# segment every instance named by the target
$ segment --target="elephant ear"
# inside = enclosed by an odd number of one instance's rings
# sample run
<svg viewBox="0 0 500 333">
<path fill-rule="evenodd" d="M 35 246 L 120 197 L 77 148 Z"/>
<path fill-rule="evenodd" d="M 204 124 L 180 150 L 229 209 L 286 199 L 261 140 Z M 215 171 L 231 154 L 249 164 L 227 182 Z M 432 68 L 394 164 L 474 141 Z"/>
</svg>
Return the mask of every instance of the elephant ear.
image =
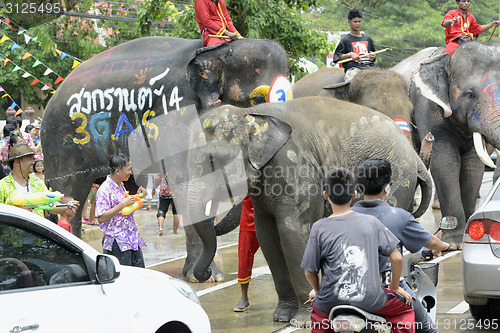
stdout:
<svg viewBox="0 0 500 333">
<path fill-rule="evenodd" d="M 343 81 L 337 83 L 328 85 L 323 87 L 322 92 L 318 95 L 323 96 L 325 96 L 334 97 L 338 99 L 345 100 L 349 100 L 348 96 L 349 92 L 350 84 L 351 83 Z"/>
<path fill-rule="evenodd" d="M 451 57 L 449 54 L 445 53 L 429 59 L 422 62 L 417 70 L 413 72 L 411 81 L 412 80 L 417 88 L 419 88 L 422 95 L 423 96 L 437 104 L 443 109 L 445 118 L 452 115 L 452 111 L 450 105 L 449 92 L 448 68 Z"/>
<path fill-rule="evenodd" d="M 269 162 L 272 158 L 285 144 L 288 140 L 292 131 L 291 125 L 277 118 L 266 115 L 248 114 L 243 119 L 243 123 L 248 131 L 248 143 L 245 145 L 249 160 L 252 166 L 256 169 L 260 169 Z"/>
<path fill-rule="evenodd" d="M 196 51 L 187 66 L 186 73 L 186 80 L 190 83 L 191 87 L 200 99 L 202 109 L 205 109 L 211 106 L 219 99 L 223 92 L 224 65 L 222 60 L 216 55 L 214 50 L 226 47 L 223 44 L 219 45 L 203 48 Z"/>
</svg>

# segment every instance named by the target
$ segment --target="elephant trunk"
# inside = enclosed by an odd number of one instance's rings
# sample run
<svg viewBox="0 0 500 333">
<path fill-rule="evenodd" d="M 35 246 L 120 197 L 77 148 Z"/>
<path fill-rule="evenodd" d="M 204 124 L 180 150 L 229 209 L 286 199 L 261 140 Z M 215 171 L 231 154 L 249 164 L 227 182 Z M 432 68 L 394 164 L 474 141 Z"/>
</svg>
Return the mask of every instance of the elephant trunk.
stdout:
<svg viewBox="0 0 500 333">
<path fill-rule="evenodd" d="M 203 282 L 207 280 L 211 277 L 212 273 L 210 266 L 215 255 L 217 247 L 217 243 L 216 236 L 213 224 L 213 218 L 212 218 L 193 224 L 193 226 L 200 237 L 203 247 L 202 252 L 195 263 L 193 269 L 193 273 L 195 277 L 198 281 Z"/>
<path fill-rule="evenodd" d="M 214 229 L 215 229 L 216 236 L 224 235 L 228 233 L 238 227 L 240 223 L 240 219 L 242 210 L 242 206 L 243 202 L 240 202 L 234 206 L 219 223 L 215 225 Z"/>
<path fill-rule="evenodd" d="M 428 169 L 430 164 L 431 155 L 433 143 L 436 140 L 430 131 L 424 138 L 422 141 L 419 156 L 422 161 L 424 164 L 426 169 Z"/>
<path fill-rule="evenodd" d="M 412 215 L 416 218 L 421 217 L 425 212 L 429 206 L 432 198 L 432 182 L 431 177 L 426 167 L 420 158 L 417 158 L 418 171 L 417 182 L 421 189 L 421 201 L 419 206 L 416 211 Z"/>
</svg>

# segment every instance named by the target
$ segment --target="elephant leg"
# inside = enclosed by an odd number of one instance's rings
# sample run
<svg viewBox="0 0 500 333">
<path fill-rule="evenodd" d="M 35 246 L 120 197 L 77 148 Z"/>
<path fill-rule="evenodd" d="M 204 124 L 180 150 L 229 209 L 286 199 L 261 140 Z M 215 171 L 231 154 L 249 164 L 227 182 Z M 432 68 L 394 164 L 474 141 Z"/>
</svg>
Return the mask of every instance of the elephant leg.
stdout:
<svg viewBox="0 0 500 333">
<path fill-rule="evenodd" d="M 484 165 L 477 155 L 473 147 L 465 153 L 467 154 L 462 155 L 462 167 L 460 176 L 461 194 L 464 210 L 466 220 L 472 215 L 475 210 L 476 204 L 484 173 Z"/>
<path fill-rule="evenodd" d="M 182 273 L 187 279 L 190 283 L 194 283 L 199 282 L 195 277 L 193 272 L 194 264 L 201 254 L 203 247 L 201 240 L 197 233 L 192 225 L 188 224 L 184 226 L 186 238 L 186 249 L 187 255 L 182 271 Z M 210 267 L 212 271 L 212 276 L 206 282 L 222 282 L 226 280 L 223 273 L 217 265 L 212 261 L 209 267 Z"/>
<path fill-rule="evenodd" d="M 273 315 L 273 320 L 284 322 L 290 321 L 294 317 L 298 310 L 298 301 L 291 279 L 285 256 L 281 245 L 282 241 L 276 225 L 275 217 L 261 211 L 254 201 L 255 213 L 255 218 L 256 234 L 264 256 L 268 264 L 272 274 L 276 291 L 278 295 L 278 303 Z"/>
<path fill-rule="evenodd" d="M 451 147 L 451 144 L 435 144 L 433 148 L 433 159 L 431 159 L 431 173 L 434 179 L 437 194 L 440 201 L 440 205 L 442 216 L 455 216 L 459 222 L 457 229 L 450 231 L 443 231 L 443 240 L 452 243 L 461 244 L 465 223 L 465 215 L 461 198 L 460 179 L 461 158 L 458 149 Z"/>
<path fill-rule="evenodd" d="M 72 227 L 73 233 L 77 237 L 81 238 L 82 226 L 82 216 L 83 210 L 85 206 L 85 201 L 86 201 L 92 185 L 92 181 L 87 179 L 82 181 L 82 178 L 75 181 L 78 182 L 78 186 L 73 186 L 72 189 L 73 189 L 71 193 L 63 192 L 65 195 L 72 196 L 74 200 L 78 200 L 80 204 L 76 212 L 74 217 L 70 219 L 70 223 Z"/>
</svg>

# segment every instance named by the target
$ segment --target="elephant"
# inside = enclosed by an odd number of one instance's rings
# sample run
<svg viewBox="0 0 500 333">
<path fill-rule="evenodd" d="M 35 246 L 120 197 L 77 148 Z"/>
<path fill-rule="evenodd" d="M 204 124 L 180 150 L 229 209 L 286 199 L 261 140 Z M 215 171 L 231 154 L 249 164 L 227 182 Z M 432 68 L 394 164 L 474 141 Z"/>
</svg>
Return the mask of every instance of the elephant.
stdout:
<svg viewBox="0 0 500 333">
<path fill-rule="evenodd" d="M 305 76 L 296 82 L 292 87 L 294 99 L 306 96 L 328 96 L 362 105 L 378 111 L 393 119 L 400 127 L 407 138 L 411 141 L 412 126 L 410 121 L 413 107 L 408 96 L 403 77 L 393 71 L 374 69 L 366 69 L 358 72 L 350 82 L 344 82 L 344 70 L 340 68 L 323 68 L 313 73 Z M 429 184 L 423 180 L 419 179 L 422 192 L 422 198 L 415 212 L 411 206 L 410 211 L 417 218 L 424 214 L 428 207 L 432 198 L 432 186 L 425 186 Z M 423 145 L 420 154 L 424 163 L 422 166 L 427 167 L 430 161 L 430 147 L 432 147 L 432 137 L 429 136 Z"/>
<path fill-rule="evenodd" d="M 482 181 L 484 167 L 481 161 L 493 165 L 483 146 L 484 140 L 496 148 L 500 148 L 499 115 L 500 108 L 497 101 L 499 76 L 497 67 L 500 60 L 500 45 L 488 45 L 470 41 L 460 46 L 452 56 L 444 52 L 444 48 L 435 48 L 425 49 L 404 60 L 392 69 L 404 77 L 409 83 L 409 96 L 414 108 L 412 120 L 417 129 L 414 133 L 414 142 L 417 146 L 427 132 L 432 132 L 435 138 L 430 166 L 443 216 L 456 216 L 460 224 L 455 230 L 443 232 L 443 239 L 461 246 L 466 221 L 473 212 Z"/>
<path fill-rule="evenodd" d="M 288 58 L 286 52 L 278 43 L 266 40 L 247 39 L 234 41 L 215 46 L 202 48 L 201 41 L 166 37 L 145 37 L 130 41 L 104 51 L 78 66 L 62 83 L 47 105 L 41 130 L 42 146 L 46 162 L 46 177 L 52 188 L 81 201 L 86 199 L 93 181 L 108 174 L 109 159 L 115 152 L 129 154 L 128 138 L 132 135 L 139 140 L 143 140 L 149 145 L 156 140 L 161 129 L 151 121 L 157 117 L 187 107 L 195 107 L 199 114 L 204 113 L 218 98 L 223 103 L 245 107 L 266 101 L 268 91 L 275 77 L 288 75 Z M 82 205 L 71 222 L 74 234 L 80 237 Z M 157 164 L 143 173 L 162 171 Z M 136 174 L 135 180 L 140 184 L 142 175 Z M 192 256 L 188 247 L 188 259 Z M 136 137 L 135 129 L 139 130 Z"/>
<path fill-rule="evenodd" d="M 322 182 L 326 171 L 333 167 L 340 166 L 354 170 L 359 163 L 369 158 L 378 157 L 389 159 L 393 167 L 393 183 L 389 202 L 393 205 L 407 209 L 412 204 L 418 172 L 423 170 L 422 178 L 432 182 L 428 171 L 417 166 L 421 162 L 412 146 L 396 124 L 391 119 L 376 111 L 356 104 L 327 97 L 304 97 L 280 103 L 267 103 L 248 108 L 222 106 L 208 111 L 189 127 L 195 149 L 188 151 L 186 168 L 189 173 L 189 185 L 185 187 L 187 180 L 183 180 L 182 184 L 170 183 L 174 192 L 181 191 L 181 186 L 187 188 L 183 210 L 188 212 L 184 219 L 192 224 L 205 246 L 194 268 L 196 278 L 202 281 L 211 275 L 209 267 L 215 253 L 217 240 L 213 220 L 221 194 L 231 190 L 232 197 L 250 195 L 254 206 L 256 232 L 263 253 L 272 273 L 279 300 L 273 316 L 274 321 L 307 321 L 310 315 L 310 304 L 305 304 L 311 289 L 300 266 L 301 260 L 312 224 L 317 220 L 332 213 L 322 194 Z M 204 134 L 204 146 L 198 142 L 202 136 L 194 129 L 197 125 Z"/>
</svg>

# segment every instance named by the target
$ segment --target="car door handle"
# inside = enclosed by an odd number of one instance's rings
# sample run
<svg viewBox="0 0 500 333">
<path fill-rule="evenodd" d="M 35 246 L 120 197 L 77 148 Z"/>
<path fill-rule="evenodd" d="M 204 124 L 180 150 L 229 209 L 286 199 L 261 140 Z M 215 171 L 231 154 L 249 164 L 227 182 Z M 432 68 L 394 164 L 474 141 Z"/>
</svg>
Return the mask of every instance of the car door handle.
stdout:
<svg viewBox="0 0 500 333">
<path fill-rule="evenodd" d="M 33 325 L 21 326 L 17 326 L 13 327 L 10 331 L 10 333 L 14 333 L 21 332 L 25 331 L 39 328 L 39 324 L 31 324 Z"/>
</svg>

